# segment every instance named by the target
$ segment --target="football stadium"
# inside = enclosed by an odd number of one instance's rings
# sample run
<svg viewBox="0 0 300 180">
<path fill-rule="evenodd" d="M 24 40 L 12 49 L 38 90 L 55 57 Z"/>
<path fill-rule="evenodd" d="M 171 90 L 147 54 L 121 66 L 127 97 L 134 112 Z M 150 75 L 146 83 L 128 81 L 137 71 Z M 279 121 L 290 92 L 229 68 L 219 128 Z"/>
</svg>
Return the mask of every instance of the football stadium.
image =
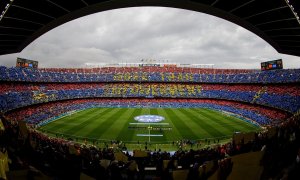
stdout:
<svg viewBox="0 0 300 180">
<path fill-rule="evenodd" d="M 221 179 L 300 179 L 300 69 L 283 69 L 284 60 L 278 59 L 261 63 L 260 69 L 226 69 L 215 68 L 209 65 L 158 62 L 153 60 L 133 63 L 102 64 L 98 67 L 58 68 L 38 68 L 39 62 L 19 57 L 15 67 L 0 66 L 0 179 L 181 179 Z M 76 0 L 72 3 L 55 0 L 48 1 L 26 0 L 5 0 L 0 2 L 1 15 L 0 20 L 0 55 L 20 52 L 33 41 L 50 30 L 72 20 L 94 13 L 118 8 L 142 6 L 157 6 L 181 8 L 206 13 L 225 19 L 249 30 L 264 40 L 280 53 L 300 56 L 300 22 L 299 18 L 300 8 L 299 2 L 285 0 L 243 1 L 221 0 L 127 1 L 116 0 L 110 1 Z"/>
</svg>

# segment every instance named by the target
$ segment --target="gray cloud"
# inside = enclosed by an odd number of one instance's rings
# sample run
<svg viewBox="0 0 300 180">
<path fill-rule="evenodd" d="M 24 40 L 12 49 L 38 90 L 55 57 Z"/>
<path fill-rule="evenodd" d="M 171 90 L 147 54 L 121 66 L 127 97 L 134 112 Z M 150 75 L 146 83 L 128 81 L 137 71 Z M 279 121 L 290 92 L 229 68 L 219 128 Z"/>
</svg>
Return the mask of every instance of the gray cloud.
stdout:
<svg viewBox="0 0 300 180">
<path fill-rule="evenodd" d="M 25 48 L 21 53 L 8 55 L 0 56 L 0 61 L 1 65 L 14 66 L 16 57 L 22 57 L 39 61 L 41 67 L 84 67 L 86 63 L 98 63 L 139 62 L 140 59 L 150 59 L 165 60 L 176 63 L 191 63 L 209 64 L 213 63 L 218 68 L 259 68 L 260 62 L 272 59 L 283 58 L 285 68 L 300 68 L 299 58 L 297 57 L 279 54 L 269 45 L 262 39 L 250 32 L 234 24 L 219 18 L 201 13 L 179 9 L 165 8 L 143 7 L 141 8 L 129 8 L 107 11 L 87 16 L 70 22 L 56 28 L 42 36 Z"/>
</svg>

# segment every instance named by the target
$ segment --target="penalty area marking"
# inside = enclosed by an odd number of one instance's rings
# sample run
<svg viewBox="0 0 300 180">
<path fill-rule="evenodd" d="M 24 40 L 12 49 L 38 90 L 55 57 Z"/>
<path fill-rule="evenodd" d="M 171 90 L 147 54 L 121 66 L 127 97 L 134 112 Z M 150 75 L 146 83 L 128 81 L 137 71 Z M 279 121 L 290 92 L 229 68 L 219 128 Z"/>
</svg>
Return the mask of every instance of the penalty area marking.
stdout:
<svg viewBox="0 0 300 180">
<path fill-rule="evenodd" d="M 161 137 L 164 135 L 160 134 L 136 134 L 136 136 L 144 136 L 151 137 L 149 136 L 157 137 Z"/>
</svg>

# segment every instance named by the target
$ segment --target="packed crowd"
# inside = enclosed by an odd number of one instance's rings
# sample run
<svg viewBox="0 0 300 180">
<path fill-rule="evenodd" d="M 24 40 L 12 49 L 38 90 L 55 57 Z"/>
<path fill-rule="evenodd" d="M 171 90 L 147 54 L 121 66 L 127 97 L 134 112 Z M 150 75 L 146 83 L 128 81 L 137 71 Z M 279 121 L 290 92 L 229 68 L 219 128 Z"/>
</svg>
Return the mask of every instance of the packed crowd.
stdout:
<svg viewBox="0 0 300 180">
<path fill-rule="evenodd" d="M 193 83 L 186 83 L 182 84 L 178 83 L 109 83 L 111 84 L 105 83 L 36 83 L 1 82 L 0 93 L 2 94 L 17 91 L 19 92 L 24 91 L 47 91 L 60 90 L 91 89 L 121 89 L 128 90 L 134 89 L 137 91 L 144 89 L 150 89 L 151 94 L 158 94 L 158 91 L 163 94 L 164 89 L 169 89 L 172 91 L 177 91 L 184 92 L 189 91 L 189 95 L 204 90 L 233 91 L 256 92 L 264 90 L 269 94 L 277 94 L 281 95 L 286 94 L 293 96 L 300 96 L 300 84 L 225 84 Z"/>
<path fill-rule="evenodd" d="M 270 84 L 266 85 L 258 84 L 202 84 L 189 83 L 185 84 L 175 83 L 32 83 L 2 82 L 0 88 L 0 110 L 3 112 L 28 105 L 52 101 L 95 97 L 109 97 L 126 98 L 130 97 L 139 98 L 200 98 L 223 99 L 258 104 L 272 107 L 292 112 L 296 112 L 300 107 L 300 84 L 288 84 L 284 85 L 276 84 Z"/>
<path fill-rule="evenodd" d="M 130 99 L 110 99 L 94 98 L 92 99 L 86 99 L 70 100 L 46 103 L 38 105 L 30 106 L 23 108 L 7 112 L 6 114 L 7 118 L 16 121 L 24 120 L 28 123 L 33 125 L 37 125 L 45 123 L 52 119 L 65 114 L 72 111 L 96 107 L 129 107 L 144 108 L 142 107 L 155 108 L 163 107 L 167 108 L 171 107 L 176 108 L 199 108 L 197 107 L 209 108 L 221 111 L 229 112 L 262 125 L 275 124 L 280 122 L 290 116 L 290 114 L 286 112 L 271 108 L 264 107 L 256 105 L 223 100 L 201 99 Z"/>
<path fill-rule="evenodd" d="M 243 69 L 219 69 L 207 68 L 187 67 L 165 66 L 142 66 L 136 67 L 125 66 L 121 67 L 109 67 L 87 68 L 42 68 L 39 70 L 52 72 L 69 73 L 95 73 L 100 74 L 114 72 L 112 73 L 117 73 L 138 72 L 165 72 L 180 73 L 178 72 L 184 73 L 188 73 L 209 74 L 230 74 L 245 73 L 249 73 L 258 71 L 259 70 Z"/>
<path fill-rule="evenodd" d="M 300 69 L 293 69 L 270 71 L 248 70 L 233 70 L 190 68 L 163 68 L 157 67 L 153 68 L 147 67 L 134 68 L 126 67 L 117 68 L 113 67 L 109 68 L 99 68 L 98 71 L 93 69 L 41 69 L 19 68 L 15 67 L 11 68 L 0 66 L 0 81 L 14 81 L 37 82 L 121 82 L 138 82 L 194 82 L 217 83 L 285 83 L 300 82 Z"/>
</svg>

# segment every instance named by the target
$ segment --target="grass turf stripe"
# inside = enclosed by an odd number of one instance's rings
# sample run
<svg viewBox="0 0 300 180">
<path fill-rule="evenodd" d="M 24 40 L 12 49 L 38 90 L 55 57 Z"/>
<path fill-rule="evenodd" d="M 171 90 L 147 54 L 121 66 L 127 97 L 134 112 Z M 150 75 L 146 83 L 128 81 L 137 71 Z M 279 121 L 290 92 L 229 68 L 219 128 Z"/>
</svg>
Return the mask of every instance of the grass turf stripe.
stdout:
<svg viewBox="0 0 300 180">
<path fill-rule="evenodd" d="M 128 122 L 130 119 L 132 115 L 135 111 L 136 110 L 132 108 L 128 108 L 118 119 L 117 117 L 117 120 L 113 122 L 111 126 L 104 132 L 104 135 L 106 135 L 110 137 L 112 137 L 117 140 L 121 140 L 117 138 L 120 136 L 119 135 L 119 131 L 120 133 L 123 128 L 129 129 L 127 128 L 129 124 Z M 131 136 L 129 134 L 125 133 L 123 135 L 125 138 L 126 139 L 130 140 L 131 138 Z M 106 138 L 105 136 L 104 138 Z"/>
<path fill-rule="evenodd" d="M 230 126 L 231 122 L 226 120 L 227 121 L 224 121 L 224 117 L 222 116 L 219 120 L 219 117 L 217 115 L 218 112 L 213 112 L 213 113 L 206 110 L 207 109 L 202 109 L 200 110 L 195 110 L 200 114 L 199 116 L 205 117 L 216 123 L 229 133 L 231 133 L 232 134 L 236 129 Z"/>
<path fill-rule="evenodd" d="M 198 125 L 200 129 L 204 129 L 202 130 L 206 132 L 212 137 L 220 137 L 225 135 L 226 133 L 219 131 L 219 129 L 214 127 L 213 126 L 210 122 L 210 119 L 204 119 L 196 117 L 199 115 L 199 114 L 189 110 L 184 109 L 180 109 L 178 110 L 185 114 L 188 114 L 189 118 Z M 206 137 L 201 137 L 204 138 L 208 138 Z M 222 130 L 221 128 L 220 130 Z"/>
<path fill-rule="evenodd" d="M 120 113 L 124 111 L 124 109 L 114 108 L 109 108 L 108 107 L 109 111 L 105 113 L 101 113 L 100 115 L 95 117 L 90 123 L 90 124 L 86 126 L 83 128 L 81 133 L 80 133 L 82 136 L 94 138 L 98 138 L 104 133 L 104 129 L 112 123 L 114 118 L 113 116 Z"/>
<path fill-rule="evenodd" d="M 128 127 L 129 122 L 133 122 L 133 118 L 136 116 L 141 115 L 142 109 L 138 108 L 139 109 L 134 109 L 133 107 L 133 112 L 128 118 L 126 122 L 127 123 L 124 123 L 123 127 L 120 132 L 119 132 L 117 137 L 116 139 L 123 141 L 133 141 L 135 140 L 134 135 L 135 137 L 136 131 L 134 130 L 129 130 Z"/>
<path fill-rule="evenodd" d="M 166 109 L 164 109 L 160 108 L 162 109 L 157 109 L 158 114 L 165 117 L 165 122 L 169 123 L 172 128 L 172 131 L 170 133 L 166 133 L 165 135 L 169 142 L 170 141 L 176 141 L 182 139 L 183 139 L 183 138 L 180 133 L 178 129 L 175 126 L 171 119 L 173 118 L 171 117 L 167 114 Z"/>
<path fill-rule="evenodd" d="M 190 126 L 189 128 L 179 116 L 178 118 L 178 114 L 172 109 L 167 109 L 165 110 L 168 115 L 171 119 L 171 120 L 176 128 L 177 128 L 179 133 L 180 133 L 183 138 L 184 139 L 188 139 L 197 137 L 197 136 L 192 130 L 191 132 Z"/>
<path fill-rule="evenodd" d="M 69 127 L 73 127 L 75 123 L 81 124 L 80 123 L 82 122 L 82 118 L 85 117 L 86 117 L 90 114 L 92 114 L 98 110 L 95 108 L 91 108 L 93 109 L 88 109 L 71 115 L 69 116 L 64 117 L 58 120 L 51 122 L 46 125 L 41 127 L 41 129 L 47 130 L 50 131 L 57 131 L 57 133 L 61 129 L 65 130 L 66 129 Z M 73 123 L 69 125 L 69 123 Z"/>
<path fill-rule="evenodd" d="M 225 127 L 225 123 L 227 123 L 231 124 L 231 119 L 225 121 L 223 116 L 219 117 L 216 115 L 220 112 L 216 111 L 212 112 L 207 112 L 205 115 L 206 109 L 195 109 L 193 108 L 189 110 L 197 113 L 199 119 L 207 119 L 208 123 L 216 129 L 218 129 L 222 131 L 222 133 L 228 135 L 233 133 L 232 130 Z"/>
<path fill-rule="evenodd" d="M 260 128 L 250 123 L 244 121 L 236 117 L 228 115 L 229 114 L 219 113 L 215 115 L 217 116 L 225 118 L 223 119 L 228 119 L 230 118 L 231 120 L 229 125 L 233 127 L 235 127 L 242 131 L 250 131 L 248 130 L 252 131 L 259 130 Z M 211 111 L 212 112 L 216 110 L 207 109 L 207 111 Z"/>
<path fill-rule="evenodd" d="M 157 142 L 161 141 L 159 142 L 165 142 L 169 140 L 167 139 L 166 134 L 167 134 L 166 131 L 153 131 L 153 133 L 156 133 L 164 135 L 161 137 L 155 137 L 151 138 L 151 141 L 153 142 Z M 159 115 L 158 112 L 159 111 L 155 108 L 151 108 L 150 110 L 150 114 L 153 115 Z"/>
<path fill-rule="evenodd" d="M 100 116 L 100 114 L 106 114 L 110 112 L 112 110 L 108 108 L 103 108 L 105 109 L 100 109 L 100 112 L 99 109 L 96 109 L 98 110 L 92 113 L 84 120 L 80 124 L 75 126 L 71 128 L 66 130 L 64 133 L 68 134 L 72 134 L 78 136 L 82 136 L 82 133 L 84 133 L 86 129 L 86 127 L 91 125 L 95 120 L 95 118 Z"/>
</svg>

